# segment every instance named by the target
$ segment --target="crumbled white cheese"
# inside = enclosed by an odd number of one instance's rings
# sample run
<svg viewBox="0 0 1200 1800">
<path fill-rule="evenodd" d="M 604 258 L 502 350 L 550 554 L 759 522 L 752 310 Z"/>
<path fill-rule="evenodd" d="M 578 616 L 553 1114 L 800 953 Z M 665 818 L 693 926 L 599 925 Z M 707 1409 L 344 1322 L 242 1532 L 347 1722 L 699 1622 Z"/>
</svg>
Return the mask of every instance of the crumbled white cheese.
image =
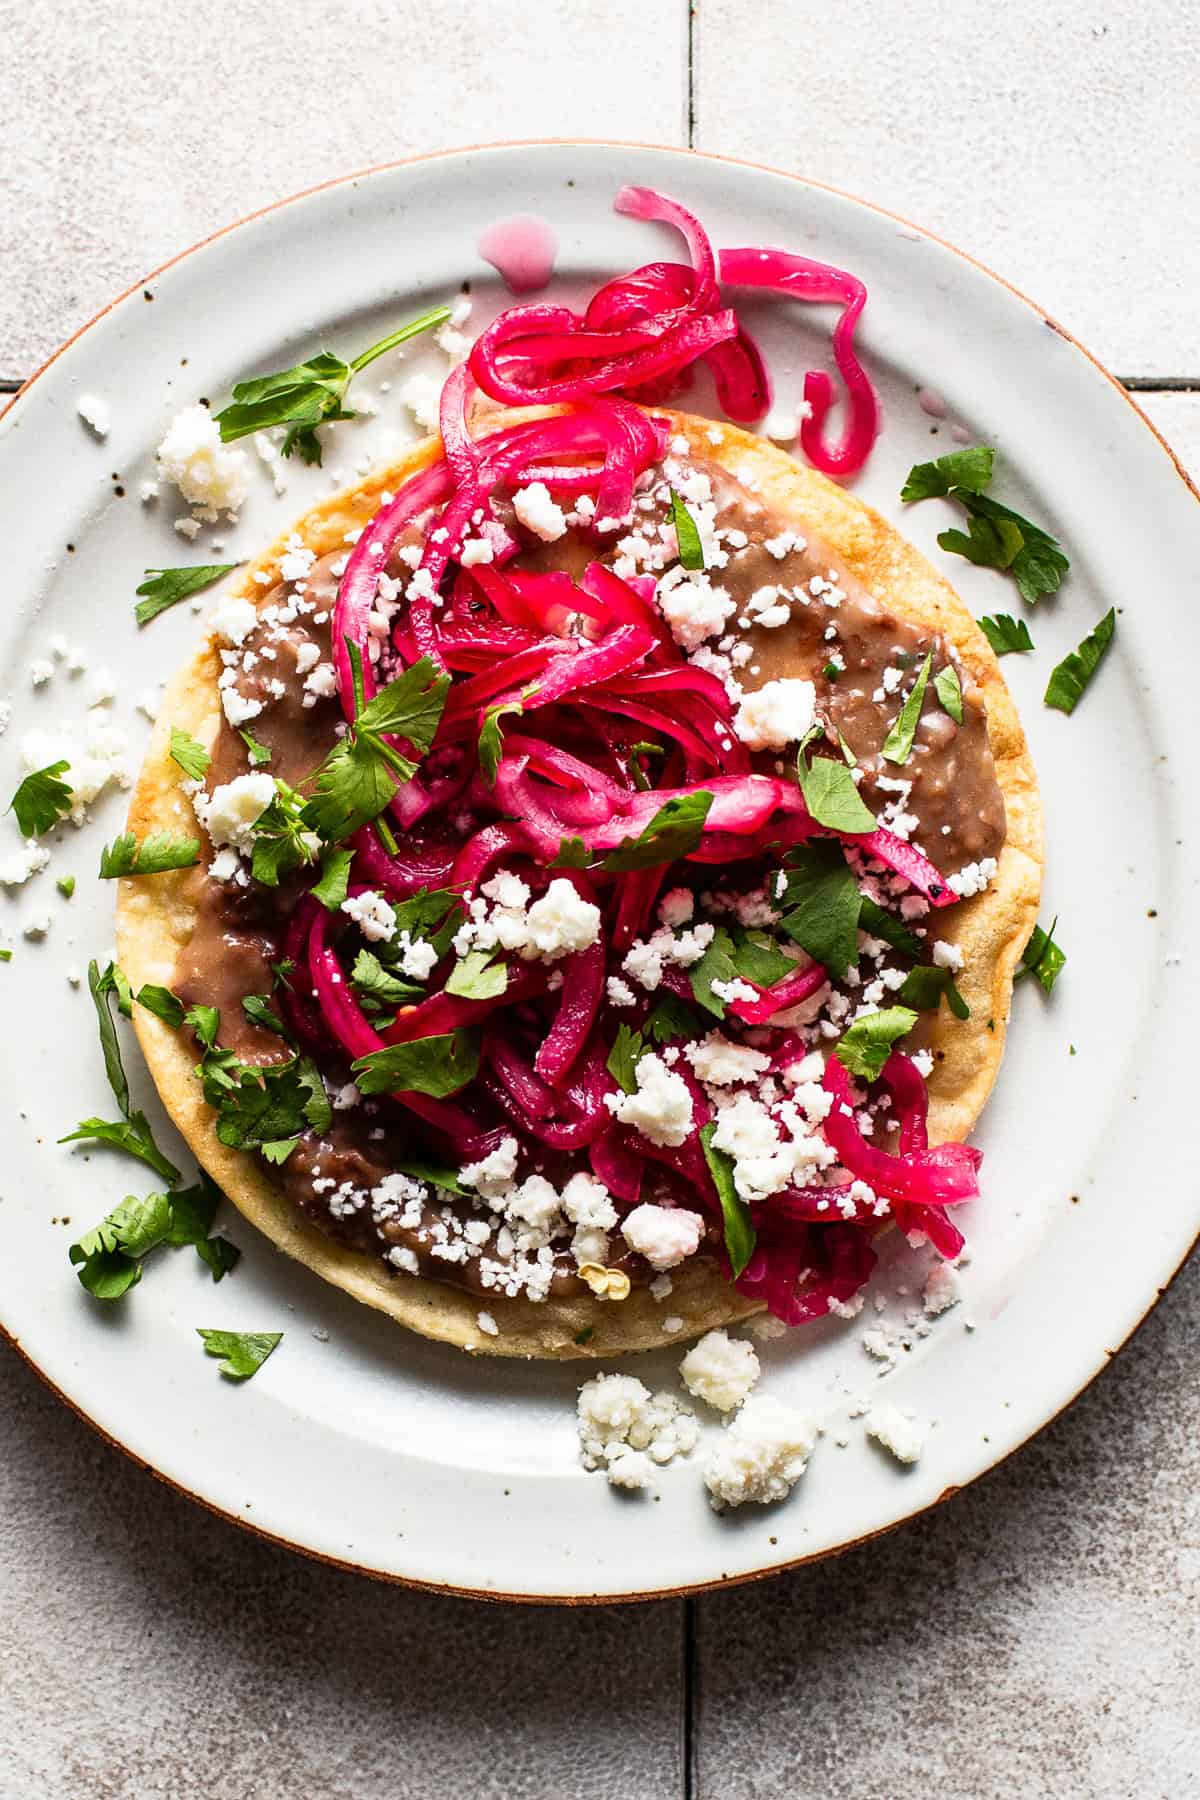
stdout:
<svg viewBox="0 0 1200 1800">
<path fill-rule="evenodd" d="M 23 847 L 0 859 L 0 886 L 9 888 L 23 885 L 46 866 L 50 859 L 50 852 L 31 838 Z"/>
<path fill-rule="evenodd" d="M 480 1311 L 477 1315 L 477 1325 L 480 1331 L 493 1337 L 499 1335 L 499 1328 L 492 1314 L 486 1311 Z"/>
<path fill-rule="evenodd" d="M 417 423 L 432 431 L 438 430 L 442 382 L 436 377 L 426 374 L 414 374 L 405 381 L 399 392 L 400 401 L 412 414 Z"/>
<path fill-rule="evenodd" d="M 340 910 L 354 920 L 365 938 L 372 942 L 389 942 L 395 935 L 397 927 L 394 909 L 377 891 L 368 891 L 349 897 L 342 902 Z"/>
<path fill-rule="evenodd" d="M 924 1447 L 924 1437 L 919 1427 L 896 1406 L 891 1404 L 882 1404 L 872 1408 L 866 1420 L 865 1431 L 902 1463 L 910 1465 L 918 1462 Z"/>
<path fill-rule="evenodd" d="M 223 445 L 215 418 L 199 403 L 184 409 L 175 417 L 156 451 L 163 475 L 176 486 L 186 501 L 194 505 L 235 516 L 249 493 L 250 465 L 246 452 Z"/>
<path fill-rule="evenodd" d="M 955 1306 L 961 1299 L 960 1286 L 954 1270 L 945 1262 L 937 1262 L 929 1271 L 923 1287 L 923 1306 L 926 1314 L 935 1317 Z"/>
<path fill-rule="evenodd" d="M 492 564 L 494 557 L 494 547 L 489 539 L 481 537 L 464 539 L 458 560 L 463 568 L 468 568 L 475 566 Z"/>
<path fill-rule="evenodd" d="M 996 858 L 987 857 L 971 863 L 947 878 L 947 886 L 962 898 L 972 897 L 984 891 L 997 872 Z"/>
<path fill-rule="evenodd" d="M 809 1413 L 786 1405 L 767 1395 L 756 1395 L 747 1400 L 704 1467 L 703 1476 L 715 1508 L 751 1503 L 768 1504 L 783 1500 L 804 1472 L 818 1436 L 817 1420 Z"/>
<path fill-rule="evenodd" d="M 608 1464 L 607 1475 L 610 1486 L 627 1491 L 638 1491 L 647 1489 L 652 1485 L 653 1465 L 644 1452 L 627 1449 L 618 1449 L 612 1456 Z"/>
<path fill-rule="evenodd" d="M 685 887 L 677 887 L 668 891 L 659 902 L 658 915 L 663 925 L 673 930 L 686 924 L 691 920 L 694 914 L 695 901 L 691 890 Z"/>
<path fill-rule="evenodd" d="M 23 934 L 26 939 L 32 941 L 39 941 L 45 938 L 50 931 L 52 922 L 49 915 L 39 915 L 30 920 L 24 927 Z"/>
<path fill-rule="evenodd" d="M 682 1380 L 690 1392 L 722 1412 L 732 1412 L 745 1401 L 761 1372 L 760 1362 L 752 1346 L 744 1340 L 731 1338 L 725 1330 L 712 1330 L 700 1339 L 685 1356 L 680 1366 Z"/>
<path fill-rule="evenodd" d="M 624 1459 L 630 1451 L 643 1452 L 653 1464 L 661 1466 L 676 1457 L 689 1454 L 698 1440 L 698 1427 L 694 1415 L 668 1392 L 653 1393 L 637 1378 L 621 1374 L 599 1375 L 584 1384 L 577 1400 L 577 1417 L 582 1462 L 587 1469 L 608 1468 Z M 622 1477 L 620 1485 L 629 1485 Z"/>
<path fill-rule="evenodd" d="M 103 714 L 91 713 L 85 722 L 80 741 L 64 728 L 51 732 L 33 731 L 22 740 L 20 752 L 23 769 L 31 773 L 65 760 L 69 766 L 63 777 L 71 792 L 70 818 L 76 826 L 82 826 L 87 819 L 87 808 L 112 784 L 126 789 L 131 785 L 133 770 L 127 755 L 128 742 L 126 734 L 111 724 Z"/>
<path fill-rule="evenodd" d="M 196 815 L 215 846 L 229 845 L 238 850 L 247 850 L 252 846 L 254 826 L 275 798 L 276 788 L 274 779 L 268 774 L 259 772 L 242 775 L 216 788 L 210 797 L 198 792 L 192 801 Z"/>
<path fill-rule="evenodd" d="M 499 1198 L 511 1186 L 517 1163 L 518 1143 L 514 1137 L 506 1137 L 498 1147 L 478 1162 L 463 1166 L 458 1173 L 461 1184 L 474 1189 L 486 1198 Z"/>
<path fill-rule="evenodd" d="M 555 878 L 549 885 L 545 894 L 529 908 L 526 917 L 526 942 L 519 947 L 523 957 L 550 961 L 587 948 L 596 942 L 599 935 L 601 915 L 598 907 L 580 896 L 573 884 L 567 878 Z"/>
<path fill-rule="evenodd" d="M 736 601 L 723 589 L 714 585 L 705 571 L 685 571 L 678 563 L 659 580 L 656 593 L 657 604 L 677 643 L 687 651 L 695 652 L 708 640 L 721 632 L 736 609 Z"/>
<path fill-rule="evenodd" d="M 93 393 L 87 392 L 80 395 L 77 405 L 78 416 L 86 423 L 97 438 L 104 439 L 108 434 L 111 424 L 111 410 L 106 400 Z"/>
<path fill-rule="evenodd" d="M 947 940 L 937 940 L 932 947 L 932 961 L 935 966 L 943 967 L 955 972 L 961 971 L 964 964 L 964 954 L 959 946 Z"/>
<path fill-rule="evenodd" d="M 734 721 L 737 737 L 752 750 L 781 749 L 801 739 L 814 723 L 815 691 L 813 683 L 799 678 L 785 677 L 769 681 L 742 700 Z"/>
<path fill-rule="evenodd" d="M 640 1058 L 635 1068 L 636 1093 L 606 1096 L 606 1103 L 619 1121 L 635 1128 L 656 1145 L 676 1147 L 685 1142 L 692 1129 L 693 1120 L 691 1095 L 684 1079 L 667 1066 L 660 1055 L 648 1052 Z"/>
<path fill-rule="evenodd" d="M 29 665 L 29 675 L 32 686 L 38 688 L 45 685 L 52 679 L 54 672 L 53 663 L 45 659 L 36 659 Z"/>
<path fill-rule="evenodd" d="M 733 1044 L 718 1031 L 713 1031 L 703 1040 L 689 1044 L 683 1051 L 699 1080 L 709 1085 L 722 1086 L 751 1081 L 771 1067 L 771 1057 L 749 1046 Z"/>
<path fill-rule="evenodd" d="M 209 619 L 210 629 L 217 635 L 240 647 L 257 623 L 257 612 L 252 602 L 246 598 L 230 596 L 222 600 Z"/>
<path fill-rule="evenodd" d="M 518 520 L 543 541 L 552 542 L 562 537 L 567 529 L 566 518 L 562 509 L 553 499 L 544 483 L 533 482 L 515 492 L 512 497 L 513 512 Z"/>
<path fill-rule="evenodd" d="M 636 997 L 631 987 L 621 977 L 609 977 L 606 984 L 607 999 L 610 1005 L 619 1008 L 633 1006 L 636 1002 Z"/>
<path fill-rule="evenodd" d="M 696 1252 L 704 1234 L 704 1220 L 701 1215 L 679 1208 L 642 1202 L 627 1215 L 622 1224 L 622 1234 L 632 1250 L 642 1255 L 657 1272 L 673 1269 Z"/>
</svg>

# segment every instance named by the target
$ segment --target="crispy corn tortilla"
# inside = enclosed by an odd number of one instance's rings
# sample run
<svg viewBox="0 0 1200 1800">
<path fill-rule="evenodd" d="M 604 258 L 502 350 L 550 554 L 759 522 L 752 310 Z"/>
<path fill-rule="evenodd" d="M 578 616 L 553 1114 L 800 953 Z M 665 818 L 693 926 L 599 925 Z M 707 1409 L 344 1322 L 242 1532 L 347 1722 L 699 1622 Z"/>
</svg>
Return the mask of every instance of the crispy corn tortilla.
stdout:
<svg viewBox="0 0 1200 1800">
<path fill-rule="evenodd" d="M 1007 812 L 1007 839 L 988 891 L 943 914 L 938 928 L 964 951 L 965 966 L 957 982 L 972 1012 L 960 1023 L 944 1007 L 923 1026 L 936 1062 L 929 1084 L 931 1141 L 965 1138 L 983 1108 L 1002 1059 L 1016 963 L 1036 921 L 1043 860 L 1042 816 L 1036 778 L 1016 711 L 990 645 L 951 586 L 889 523 L 853 495 L 764 442 L 736 428 L 669 414 L 672 432 L 687 436 L 698 454 L 752 479 L 762 500 L 809 536 L 823 538 L 842 567 L 907 620 L 942 631 L 986 697 L 990 741 Z M 247 1219 L 283 1250 L 337 1287 L 427 1337 L 488 1354 L 551 1358 L 614 1356 L 676 1342 L 763 1310 L 737 1293 L 708 1258 L 675 1270 L 669 1303 L 659 1304 L 642 1288 L 620 1303 L 583 1297 L 539 1303 L 499 1296 L 478 1297 L 439 1282 L 390 1270 L 380 1258 L 348 1249 L 309 1224 L 274 1182 L 260 1157 L 222 1145 L 194 1074 L 195 1054 L 188 1040 L 139 1007 L 135 1027 L 163 1103 L 199 1161 Z M 191 808 L 169 753 L 170 728 L 176 725 L 211 748 L 222 722 L 217 650 L 210 636 L 169 685 L 130 809 L 128 828 L 138 835 L 192 826 Z M 171 982 L 179 950 L 191 933 L 199 873 L 195 870 L 120 881 L 117 936 L 119 959 L 134 986 Z M 257 573 L 279 581 L 279 561 L 294 530 L 319 556 L 334 551 L 379 508 L 381 490 L 395 491 L 436 457 L 438 439 L 428 439 L 354 489 L 337 494 L 309 512 L 227 590 L 258 603 L 269 588 L 254 580 Z M 495 1317 L 499 1335 L 484 1335 L 477 1322 L 481 1306 Z M 667 1335 L 662 1319 L 672 1316 L 683 1323 Z"/>
</svg>

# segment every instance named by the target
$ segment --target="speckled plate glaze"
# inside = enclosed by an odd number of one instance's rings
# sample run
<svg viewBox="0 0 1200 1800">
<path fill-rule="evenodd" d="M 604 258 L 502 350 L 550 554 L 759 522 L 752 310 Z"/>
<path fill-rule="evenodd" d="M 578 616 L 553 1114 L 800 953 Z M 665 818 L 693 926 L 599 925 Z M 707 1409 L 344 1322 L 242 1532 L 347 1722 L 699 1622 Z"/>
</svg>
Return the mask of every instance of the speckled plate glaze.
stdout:
<svg viewBox="0 0 1200 1800">
<path fill-rule="evenodd" d="M 6 556 L 2 681 L 14 718 L 0 749 L 0 793 L 12 792 L 23 731 L 83 717 L 89 675 L 30 689 L 28 668 L 58 631 L 119 677 L 117 714 L 138 747 L 146 729 L 132 702 L 183 660 L 199 626 L 186 606 L 136 634 L 131 593 L 144 567 L 213 558 L 175 536 L 169 499 L 147 508 L 136 497 L 166 423 L 181 405 L 328 344 L 352 352 L 469 279 L 485 313 L 500 295 L 475 246 L 481 229 L 512 212 L 540 213 L 557 233 L 559 292 L 678 249 L 670 234 L 612 214 L 612 193 L 625 180 L 660 186 L 698 211 L 718 244 L 779 243 L 854 269 L 871 291 L 861 343 L 884 397 L 886 428 L 860 488 L 894 520 L 907 465 L 953 447 L 953 424 L 1001 449 L 1004 497 L 1057 532 L 1073 556 L 1068 584 L 1031 619 L 1038 656 L 1006 660 L 1043 782 L 1049 838 L 1046 914 L 1059 913 L 1070 965 L 1049 1003 L 1029 983 L 1018 995 L 1008 1059 L 981 1128 L 984 1199 L 968 1210 L 964 1299 L 883 1378 L 861 1343 L 871 1312 L 763 1346 L 763 1390 L 817 1408 L 828 1424 L 809 1471 L 787 1504 L 718 1518 L 708 1508 L 696 1457 L 663 1471 L 656 1498 L 619 1496 L 577 1466 L 572 1403 L 585 1368 L 475 1360 L 414 1338 L 288 1263 L 235 1217 L 225 1227 L 246 1252 L 235 1275 L 215 1288 L 195 1258 L 162 1253 L 125 1304 L 97 1308 L 73 1279 L 66 1245 L 140 1180 L 136 1164 L 55 1144 L 82 1115 L 110 1112 L 89 1000 L 65 976 L 112 943 L 112 893 L 94 879 L 100 843 L 120 828 L 122 801 L 110 800 L 89 829 L 60 832 L 50 870 L 0 903 L 0 942 L 17 948 L 0 973 L 5 1149 L 0 1185 L 0 1316 L 13 1341 L 76 1410 L 156 1473 L 233 1520 L 316 1555 L 394 1579 L 500 1596 L 560 1600 L 645 1596 L 743 1579 L 842 1548 L 934 1504 L 1014 1450 L 1076 1395 L 1136 1327 L 1187 1253 L 1200 1224 L 1186 1125 L 1175 1105 L 1200 993 L 1184 941 L 1200 872 L 1185 813 L 1199 635 L 1200 509 L 1172 456 L 1122 390 L 1041 311 L 960 253 L 886 213 L 785 174 L 670 150 L 562 142 L 472 149 L 384 168 L 298 197 L 214 237 L 133 289 L 55 356 L 0 419 L 0 489 Z M 804 369 L 825 356 L 829 319 L 765 303 L 746 310 L 768 351 L 781 399 L 798 397 Z M 1073 719 L 1041 707 L 1048 669 L 1114 603 L 1120 610 L 1118 644 Z M 330 485 L 328 475 L 289 468 L 282 497 L 264 476 L 220 560 L 251 553 Z M 201 1353 L 195 1326 L 285 1330 L 284 1344 L 252 1383 L 235 1389 Z M 903 528 L 946 567 L 975 611 L 1019 610 L 1011 584 L 935 549 L 948 516 L 933 502 L 907 515 Z M 912 1408 L 927 1428 L 923 1459 L 905 1471 L 867 1440 L 851 1412 L 858 1395 Z M 341 427 L 326 463 L 345 478 L 409 434 L 392 388 L 376 417 Z M 925 1262 L 906 1250 L 878 1278 L 889 1321 L 911 1307 Z M 111 434 L 99 443 L 75 410 L 86 391 L 112 406 Z M 664 1352 L 626 1364 L 652 1385 L 672 1381 L 676 1356 Z M 36 912 L 54 921 L 41 946 L 20 935 Z M 424 348 L 367 385 L 435 362 Z M 172 1138 L 143 1079 L 134 1080 L 167 1145 Z M 922 410 L 921 388 L 944 398 L 944 419 Z M 69 903 L 52 886 L 68 871 L 80 878 Z"/>
</svg>

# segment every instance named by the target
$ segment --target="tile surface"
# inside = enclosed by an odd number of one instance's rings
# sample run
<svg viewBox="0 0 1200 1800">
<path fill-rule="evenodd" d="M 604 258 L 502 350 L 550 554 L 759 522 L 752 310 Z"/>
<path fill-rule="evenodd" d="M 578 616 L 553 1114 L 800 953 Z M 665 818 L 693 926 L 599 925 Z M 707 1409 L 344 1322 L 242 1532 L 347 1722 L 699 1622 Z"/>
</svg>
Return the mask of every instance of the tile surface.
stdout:
<svg viewBox="0 0 1200 1800">
<path fill-rule="evenodd" d="M 848 0 L 835 7 L 766 0 L 750 12 L 743 0 L 696 0 L 696 145 L 795 170 L 897 211 L 972 253 L 1038 301 L 1120 374 L 1200 374 L 1193 299 L 1200 273 L 1200 238 L 1182 222 L 1195 217 L 1200 115 L 1193 101 L 1200 48 L 1200 9 L 1165 0 L 1112 0 L 1046 7 L 1043 0 L 960 0 L 953 6 Z"/>
<path fill-rule="evenodd" d="M 669 1601 L 637 1611 L 503 1607 L 415 1593 L 349 1575 L 261 1542 L 176 1495 L 100 1440 L 50 1394 L 13 1352 L 0 1349 L 0 1518 L 0 1800 L 277 1800 L 307 1794 L 326 1800 L 431 1800 L 435 1796 L 531 1800 L 564 1794 L 584 1800 L 672 1800 L 682 1791 L 680 1605 Z"/>
<path fill-rule="evenodd" d="M 23 377 L 106 302 L 170 256 L 254 209 L 311 185 L 407 154 L 498 139 L 577 135 L 682 143 L 687 109 L 684 0 L 658 0 L 649 10 L 635 0 L 538 0 L 510 7 L 481 0 L 357 0 L 333 11 L 319 0 L 207 0 L 203 6 L 126 0 L 115 10 L 89 0 L 64 6 L 0 0 L 0 377 Z M 606 66 L 615 74 L 620 59 L 620 80 L 597 80 Z"/>
</svg>

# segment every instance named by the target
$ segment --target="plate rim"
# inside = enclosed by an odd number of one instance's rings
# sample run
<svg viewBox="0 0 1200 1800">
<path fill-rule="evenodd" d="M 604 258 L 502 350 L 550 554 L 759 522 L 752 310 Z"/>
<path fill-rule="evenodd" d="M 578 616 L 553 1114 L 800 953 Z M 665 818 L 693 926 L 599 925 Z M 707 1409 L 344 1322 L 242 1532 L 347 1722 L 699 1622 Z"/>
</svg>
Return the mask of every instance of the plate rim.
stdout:
<svg viewBox="0 0 1200 1800">
<path fill-rule="evenodd" d="M 1139 1332 L 1200 1245 L 1200 1223 L 1194 1238 L 1114 1348 L 1105 1347 L 1092 1369 L 1052 1412 L 964 1483 L 950 1483 L 940 1494 L 879 1528 L 839 1544 L 759 1568 L 674 1587 L 616 1593 L 544 1593 L 473 1588 L 378 1568 L 315 1548 L 248 1520 L 160 1469 L 114 1435 L 46 1373 L 16 1335 L 0 1323 L 0 1340 L 12 1347 L 52 1394 L 100 1437 L 165 1486 L 254 1537 L 329 1566 L 394 1586 L 496 1603 L 569 1607 L 625 1604 L 687 1598 L 764 1580 L 810 1564 L 835 1558 L 893 1532 L 931 1512 L 1020 1453 L 1064 1414 Z M 1200 489 L 1151 418 L 1105 364 L 1038 302 L 980 259 L 903 214 L 833 184 L 761 161 L 683 146 L 618 138 L 562 136 L 491 140 L 446 146 L 376 163 L 310 185 L 269 202 L 225 224 L 172 255 L 110 299 L 53 350 L 0 408 L 2 423 L 65 352 L 119 306 L 186 259 L 236 231 L 296 202 L 403 168 L 468 155 L 526 149 L 595 148 L 653 152 L 681 159 L 702 161 L 782 178 L 802 188 L 827 193 L 915 232 L 965 262 L 1012 295 L 1083 356 L 1119 396 L 1160 445 L 1190 498 L 1200 504 Z"/>
</svg>

